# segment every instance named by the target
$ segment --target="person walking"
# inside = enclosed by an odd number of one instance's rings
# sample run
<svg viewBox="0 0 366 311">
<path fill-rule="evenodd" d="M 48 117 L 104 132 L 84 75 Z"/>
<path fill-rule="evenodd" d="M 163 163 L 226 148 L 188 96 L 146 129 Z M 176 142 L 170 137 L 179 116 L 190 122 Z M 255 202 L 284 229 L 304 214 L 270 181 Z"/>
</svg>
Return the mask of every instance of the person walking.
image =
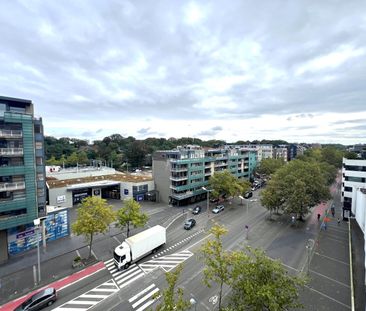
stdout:
<svg viewBox="0 0 366 311">
<path fill-rule="evenodd" d="M 321 214 L 318 213 L 317 216 L 318 222 L 320 220 Z"/>
<path fill-rule="evenodd" d="M 340 224 L 340 218 L 338 216 L 337 223 L 339 226 Z"/>
</svg>

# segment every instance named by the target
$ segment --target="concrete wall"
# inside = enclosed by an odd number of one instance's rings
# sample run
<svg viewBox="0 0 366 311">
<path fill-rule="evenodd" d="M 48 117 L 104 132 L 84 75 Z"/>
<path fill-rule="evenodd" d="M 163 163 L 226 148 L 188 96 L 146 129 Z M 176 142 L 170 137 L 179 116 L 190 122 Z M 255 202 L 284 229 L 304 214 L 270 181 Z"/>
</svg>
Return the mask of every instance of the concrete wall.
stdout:
<svg viewBox="0 0 366 311">
<path fill-rule="evenodd" d="M 7 237 L 7 231 L 5 230 L 0 230 L 0 264 L 6 262 L 8 259 L 8 254 Z"/>
<path fill-rule="evenodd" d="M 49 189 L 49 203 L 47 204 L 54 206 L 69 208 L 73 206 L 72 193 L 72 191 L 67 191 L 66 187 L 61 187 L 63 188 L 53 188 Z"/>
<path fill-rule="evenodd" d="M 169 203 L 169 197 L 171 192 L 170 189 L 170 183 L 171 185 L 170 178 L 171 174 L 170 167 L 170 162 L 167 160 L 157 160 L 153 159 L 153 164 L 152 169 L 153 175 L 153 179 L 155 183 L 155 190 L 159 191 L 159 196 L 160 202 L 167 203 Z"/>
</svg>

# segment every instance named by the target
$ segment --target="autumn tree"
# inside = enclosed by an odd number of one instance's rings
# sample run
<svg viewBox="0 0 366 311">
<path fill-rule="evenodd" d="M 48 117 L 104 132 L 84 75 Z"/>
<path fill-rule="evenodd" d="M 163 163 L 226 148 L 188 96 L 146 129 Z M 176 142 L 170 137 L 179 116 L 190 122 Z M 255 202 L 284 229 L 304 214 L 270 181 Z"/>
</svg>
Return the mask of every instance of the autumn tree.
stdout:
<svg viewBox="0 0 366 311">
<path fill-rule="evenodd" d="M 72 226 L 72 231 L 77 235 L 84 235 L 86 239 L 89 244 L 89 253 L 88 257 L 90 258 L 91 254 L 93 239 L 94 235 L 100 233 L 105 233 L 109 227 L 109 226 L 115 219 L 115 214 L 112 209 L 112 206 L 108 205 L 106 200 L 99 198 L 101 197 L 94 196 L 88 197 L 83 200 L 80 207 L 78 209 L 77 214 L 78 214 L 76 222 Z"/>
<path fill-rule="evenodd" d="M 127 231 L 127 237 L 129 237 L 130 231 L 130 227 L 131 225 L 135 228 L 140 227 L 144 227 L 148 220 L 148 218 L 147 214 L 141 212 L 141 207 L 139 203 L 137 202 L 132 198 L 125 201 L 122 208 L 117 212 L 117 227 L 118 225 L 121 229 L 122 228 L 126 227 Z"/>
<path fill-rule="evenodd" d="M 306 279 L 301 276 L 294 276 L 289 274 L 284 268 L 280 261 L 272 259 L 266 256 L 264 252 L 258 249 L 253 249 L 247 246 L 246 252 L 240 251 L 236 251 L 232 252 L 230 261 L 232 266 L 231 273 L 230 286 L 232 290 L 228 309 L 238 311 L 251 310 L 258 311 L 267 310 L 271 311 L 286 310 L 302 307 L 299 301 L 299 291 L 306 283 Z"/>
<path fill-rule="evenodd" d="M 182 288 L 176 288 L 178 279 L 180 275 L 183 268 L 182 264 L 179 264 L 175 270 L 171 272 L 166 272 L 165 274 L 168 287 L 160 293 L 162 300 L 157 306 L 155 310 L 158 311 L 182 311 L 186 310 L 190 305 L 189 301 L 188 301 L 183 298 L 184 293 Z M 159 293 L 155 294 L 156 299 Z"/>
<path fill-rule="evenodd" d="M 222 242 L 222 236 L 226 234 L 228 230 L 224 227 L 216 224 L 208 231 L 215 237 L 207 241 L 201 248 L 202 256 L 205 266 L 203 273 L 203 281 L 206 286 L 211 287 L 213 281 L 219 285 L 219 303 L 218 305 L 219 311 L 221 310 L 222 298 L 222 293 L 223 285 L 229 283 L 230 277 L 229 269 L 230 267 L 230 254 L 224 250 Z"/>
</svg>

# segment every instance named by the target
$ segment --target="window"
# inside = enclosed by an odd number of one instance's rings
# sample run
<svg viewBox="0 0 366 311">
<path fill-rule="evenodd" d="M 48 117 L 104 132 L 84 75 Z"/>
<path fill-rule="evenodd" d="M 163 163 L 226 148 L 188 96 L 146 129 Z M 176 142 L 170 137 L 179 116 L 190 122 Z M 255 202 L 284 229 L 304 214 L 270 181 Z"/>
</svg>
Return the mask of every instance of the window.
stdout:
<svg viewBox="0 0 366 311">
<path fill-rule="evenodd" d="M 0 201 L 3 200 L 11 200 L 12 198 L 12 192 L 8 191 L 4 191 L 6 192 L 0 192 Z"/>
<path fill-rule="evenodd" d="M 366 182 L 365 181 L 365 178 L 358 177 L 346 176 L 345 179 L 347 181 L 362 183 Z"/>
<path fill-rule="evenodd" d="M 35 149 L 39 149 L 38 150 L 43 148 L 43 146 L 42 142 L 40 142 L 36 141 L 35 147 L 37 148 Z"/>
<path fill-rule="evenodd" d="M 366 166 L 358 166 L 350 165 L 346 165 L 344 166 L 345 170 L 354 171 L 366 171 Z"/>
<path fill-rule="evenodd" d="M 41 157 L 36 157 L 36 165 L 43 165 L 43 158 Z"/>
<path fill-rule="evenodd" d="M 37 195 L 40 196 L 44 196 L 44 189 L 42 188 L 38 188 L 37 191 Z"/>
<path fill-rule="evenodd" d="M 34 127 L 34 131 L 37 135 L 38 134 L 42 133 L 41 129 L 41 125 L 39 124 L 35 124 Z"/>
<path fill-rule="evenodd" d="M 43 181 L 44 179 L 44 175 L 42 173 L 38 173 L 37 176 L 37 180 L 39 181 Z"/>
<path fill-rule="evenodd" d="M 347 192 L 352 192 L 352 189 L 354 188 L 350 187 L 346 187 L 343 189 Z"/>
</svg>

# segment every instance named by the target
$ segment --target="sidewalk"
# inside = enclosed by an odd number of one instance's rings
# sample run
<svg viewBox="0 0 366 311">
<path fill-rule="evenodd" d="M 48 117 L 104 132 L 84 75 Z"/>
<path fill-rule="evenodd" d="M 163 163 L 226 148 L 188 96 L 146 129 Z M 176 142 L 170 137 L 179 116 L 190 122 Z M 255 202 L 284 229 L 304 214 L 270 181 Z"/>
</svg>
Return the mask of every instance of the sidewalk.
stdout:
<svg viewBox="0 0 366 311">
<path fill-rule="evenodd" d="M 34 286 L 33 265 L 37 265 L 37 250 L 36 248 L 23 253 L 11 256 L 7 263 L 0 265 L 0 305 L 24 295 L 45 285 L 75 273 L 78 269 L 72 268 L 73 259 L 80 253 L 82 257 L 86 257 L 89 249 L 83 236 L 76 236 L 72 235 L 48 243 L 46 249 L 40 246 L 41 269 L 41 284 Z M 175 208 L 171 208 L 164 204 L 145 202 L 142 205 L 142 211 L 150 215 L 161 212 L 166 212 L 165 222 L 169 222 L 176 215 L 177 211 Z M 100 247 L 104 249 L 108 249 L 110 240 L 117 237 L 120 241 L 124 239 L 120 229 L 112 225 L 109 231 L 105 235 L 101 234 L 97 235 L 93 243 L 93 249 Z M 76 220 L 76 208 L 70 209 L 70 223 Z M 107 250 L 98 260 L 105 260 L 112 256 Z M 120 201 L 116 202 L 110 202 L 114 210 L 122 206 Z"/>
</svg>

